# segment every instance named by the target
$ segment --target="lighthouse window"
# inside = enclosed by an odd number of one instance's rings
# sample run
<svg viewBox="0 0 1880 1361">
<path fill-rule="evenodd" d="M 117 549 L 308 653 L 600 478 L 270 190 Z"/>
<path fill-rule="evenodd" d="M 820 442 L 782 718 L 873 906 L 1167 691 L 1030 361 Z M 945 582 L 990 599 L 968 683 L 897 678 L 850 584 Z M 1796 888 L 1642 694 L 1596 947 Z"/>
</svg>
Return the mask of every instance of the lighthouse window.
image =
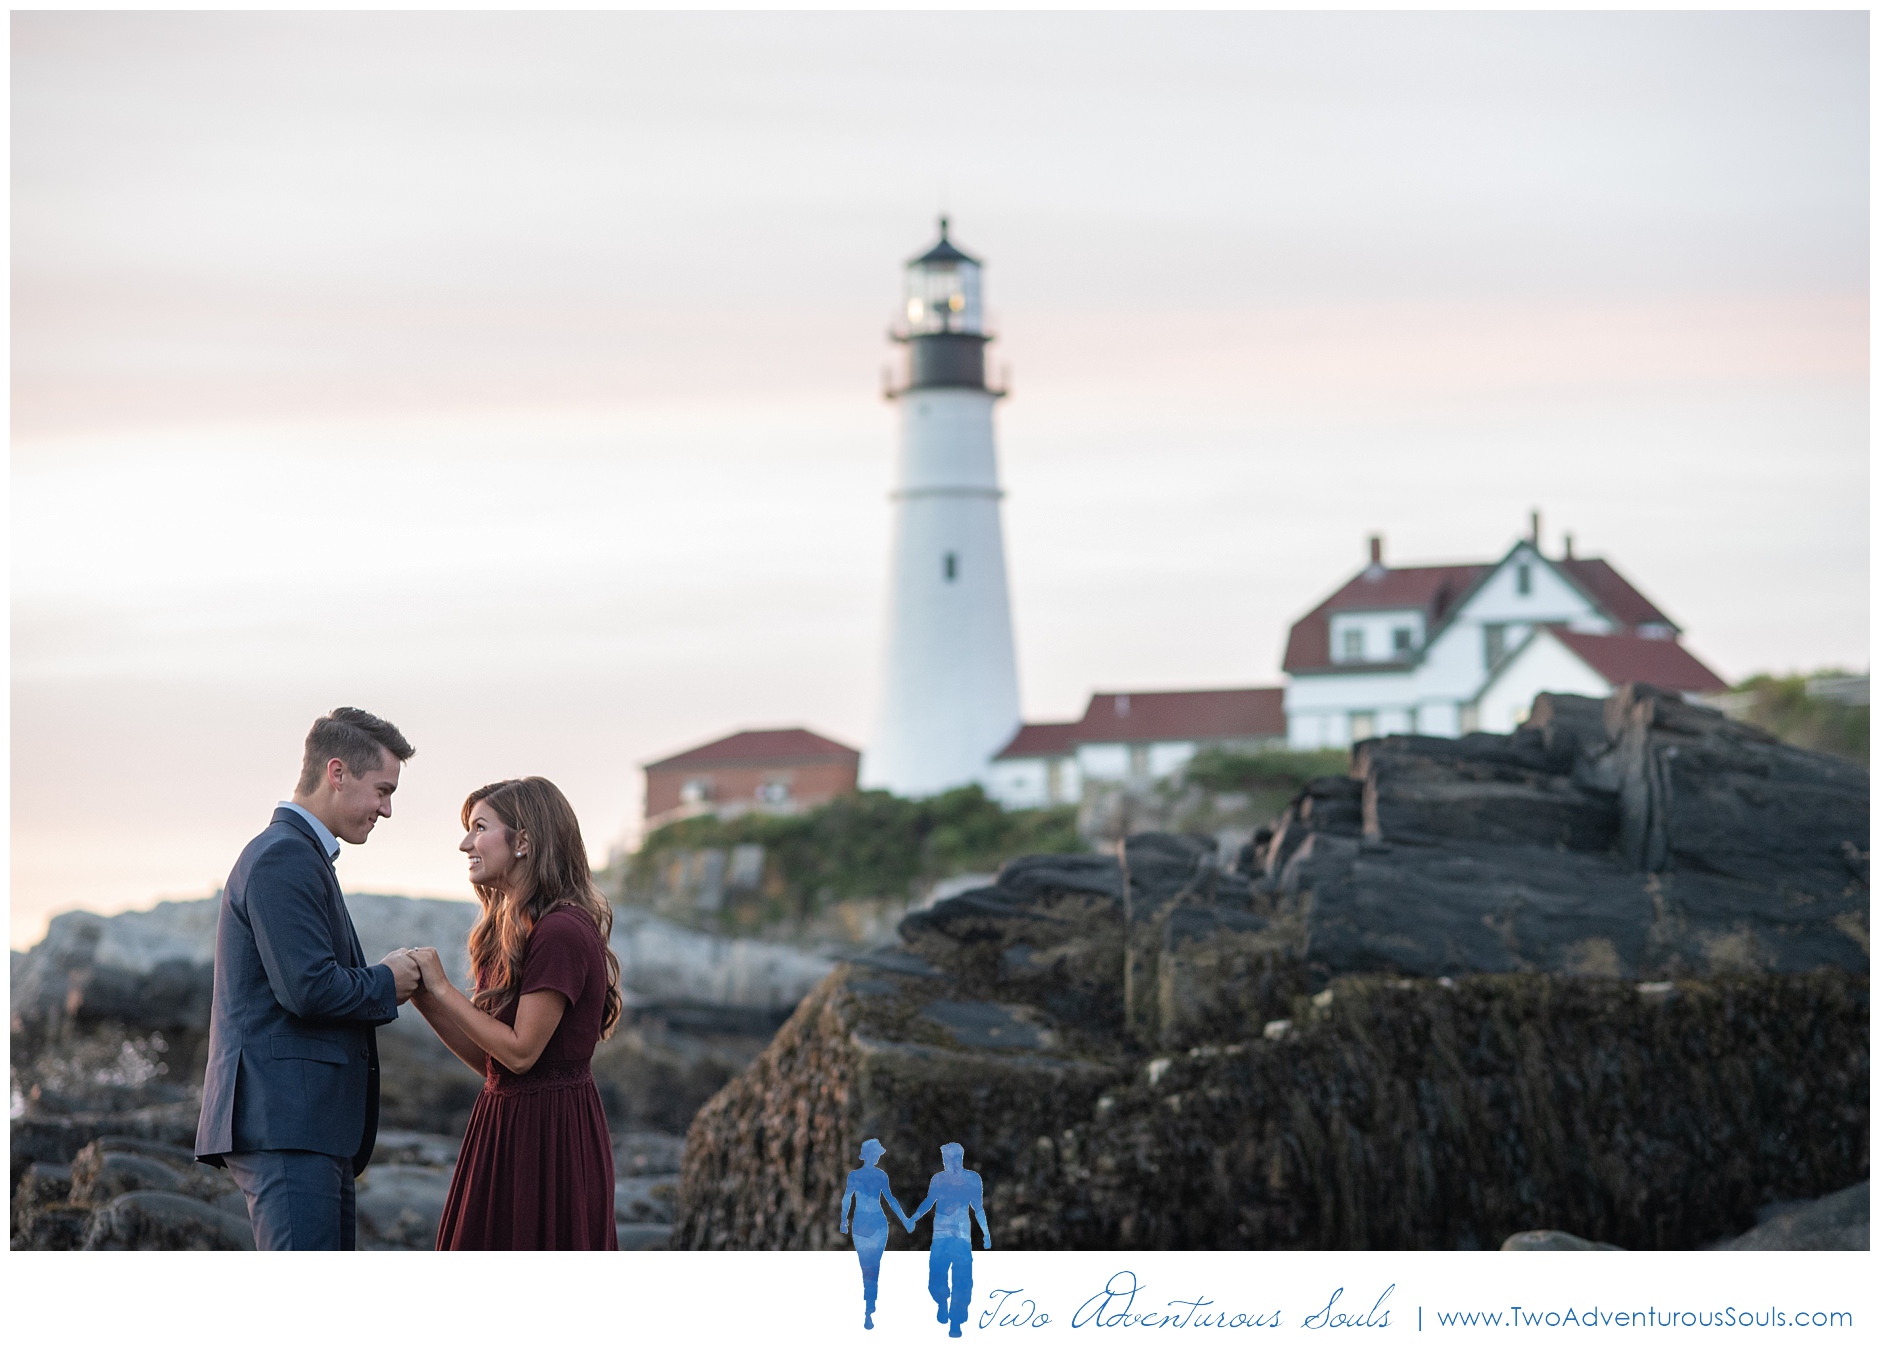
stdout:
<svg viewBox="0 0 1880 1361">
<path fill-rule="evenodd" d="M 943 560 L 943 575 L 945 580 L 951 581 L 956 579 L 957 573 L 957 556 L 953 553 L 946 553 Z"/>
</svg>

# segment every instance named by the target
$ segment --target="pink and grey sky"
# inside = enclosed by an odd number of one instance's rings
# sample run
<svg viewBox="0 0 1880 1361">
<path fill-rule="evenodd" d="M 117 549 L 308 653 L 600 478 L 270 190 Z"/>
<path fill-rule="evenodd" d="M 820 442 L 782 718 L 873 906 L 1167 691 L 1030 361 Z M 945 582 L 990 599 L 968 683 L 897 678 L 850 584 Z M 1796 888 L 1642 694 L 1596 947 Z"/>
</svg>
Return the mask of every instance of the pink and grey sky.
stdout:
<svg viewBox="0 0 1880 1361">
<path fill-rule="evenodd" d="M 545 773 L 570 792 L 596 853 L 633 833 L 641 762 L 737 727 L 805 724 L 859 746 L 870 731 L 884 598 L 893 413 L 877 396 L 901 260 L 927 245 L 940 209 L 979 256 L 1014 395 L 999 416 L 1022 697 L 1032 718 L 1072 716 L 1089 690 L 1275 683 L 1286 624 L 1357 566 L 1372 531 L 1400 562 L 1493 558 L 1542 510 L 1547 542 L 1610 558 L 1687 629 L 1689 647 L 1725 675 L 1868 664 L 1868 20 L 1865 14 L 876 15 L 34 14 L 12 16 L 12 942 L 30 942 L 60 907 L 120 908 L 209 890 L 291 782 L 307 722 L 340 702 L 391 716 L 418 745 L 392 820 L 339 862 L 347 887 L 463 895 L 455 809 L 465 790 L 500 774 Z"/>
</svg>

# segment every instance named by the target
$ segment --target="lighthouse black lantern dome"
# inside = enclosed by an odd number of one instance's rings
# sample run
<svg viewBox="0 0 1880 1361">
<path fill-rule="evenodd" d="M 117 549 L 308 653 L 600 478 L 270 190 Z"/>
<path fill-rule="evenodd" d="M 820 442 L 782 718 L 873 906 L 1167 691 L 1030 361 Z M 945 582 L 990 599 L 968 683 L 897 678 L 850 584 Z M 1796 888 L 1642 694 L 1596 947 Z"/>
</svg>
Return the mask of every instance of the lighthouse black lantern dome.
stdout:
<svg viewBox="0 0 1880 1361">
<path fill-rule="evenodd" d="M 985 346 L 989 339 L 983 325 L 982 264 L 949 240 L 947 218 L 940 218 L 940 240 L 927 251 L 906 263 L 903 291 L 903 317 L 894 337 L 908 346 L 908 385 L 910 389 L 942 387 L 985 388 Z"/>
<path fill-rule="evenodd" d="M 986 382 L 982 263 L 950 241 L 947 220 L 940 218 L 939 241 L 905 264 L 901 312 L 892 335 L 908 351 L 904 383 L 887 391 L 900 408 L 899 448 L 892 498 L 894 525 L 883 685 L 874 738 L 864 756 L 863 783 L 906 795 L 924 795 L 986 779 L 992 758 L 1020 723 L 1016 668 L 1006 580 L 993 414 L 999 396 Z"/>
</svg>

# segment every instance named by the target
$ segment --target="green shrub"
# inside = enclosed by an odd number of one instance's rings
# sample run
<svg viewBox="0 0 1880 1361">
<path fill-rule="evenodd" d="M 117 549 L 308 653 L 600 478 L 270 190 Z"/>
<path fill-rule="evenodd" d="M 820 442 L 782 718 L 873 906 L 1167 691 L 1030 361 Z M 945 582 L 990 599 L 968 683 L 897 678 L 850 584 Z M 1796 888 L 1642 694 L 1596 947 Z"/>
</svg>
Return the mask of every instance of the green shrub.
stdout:
<svg viewBox="0 0 1880 1361">
<path fill-rule="evenodd" d="M 1085 849 L 1076 829 L 1076 808 L 1006 811 L 976 784 L 923 799 L 904 799 L 882 791 L 857 791 L 795 815 L 749 814 L 729 821 L 703 816 L 669 824 L 652 832 L 628 865 L 624 883 L 630 895 L 644 899 L 653 896 L 655 868 L 663 852 L 756 844 L 765 851 L 764 883 L 756 896 L 766 910 L 736 916 L 775 920 L 788 916 L 807 918 L 838 901 L 906 899 L 919 887 L 956 874 L 993 871 L 1013 856 L 1030 853 L 1071 853 Z"/>
<path fill-rule="evenodd" d="M 1736 716 L 1793 745 L 1847 759 L 1863 766 L 1869 765 L 1870 706 L 1853 706 L 1826 699 L 1810 697 L 1805 690 L 1810 677 L 1795 675 L 1779 677 L 1759 673 L 1733 688 L 1732 694 L 1753 696 L 1745 707 L 1732 709 Z M 1824 677 L 1846 673 L 1826 671 L 1814 674 Z"/>
</svg>

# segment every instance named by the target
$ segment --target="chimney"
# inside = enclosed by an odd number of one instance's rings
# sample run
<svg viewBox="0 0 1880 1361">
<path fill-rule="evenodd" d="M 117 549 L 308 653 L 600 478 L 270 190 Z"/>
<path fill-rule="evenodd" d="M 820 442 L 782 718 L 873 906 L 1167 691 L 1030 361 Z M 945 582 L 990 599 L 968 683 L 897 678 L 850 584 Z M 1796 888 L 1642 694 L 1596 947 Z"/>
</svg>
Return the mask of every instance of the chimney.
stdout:
<svg viewBox="0 0 1880 1361">
<path fill-rule="evenodd" d="M 1369 538 L 1369 561 L 1372 566 L 1382 566 L 1382 536 L 1374 535 Z"/>
<path fill-rule="evenodd" d="M 1564 535 L 1564 556 L 1566 560 L 1573 561 L 1574 553 L 1573 537 L 1571 533 Z"/>
<path fill-rule="evenodd" d="M 1540 513 L 1537 509 L 1530 512 L 1530 527 L 1529 542 L 1538 552 L 1540 544 Z"/>
</svg>

